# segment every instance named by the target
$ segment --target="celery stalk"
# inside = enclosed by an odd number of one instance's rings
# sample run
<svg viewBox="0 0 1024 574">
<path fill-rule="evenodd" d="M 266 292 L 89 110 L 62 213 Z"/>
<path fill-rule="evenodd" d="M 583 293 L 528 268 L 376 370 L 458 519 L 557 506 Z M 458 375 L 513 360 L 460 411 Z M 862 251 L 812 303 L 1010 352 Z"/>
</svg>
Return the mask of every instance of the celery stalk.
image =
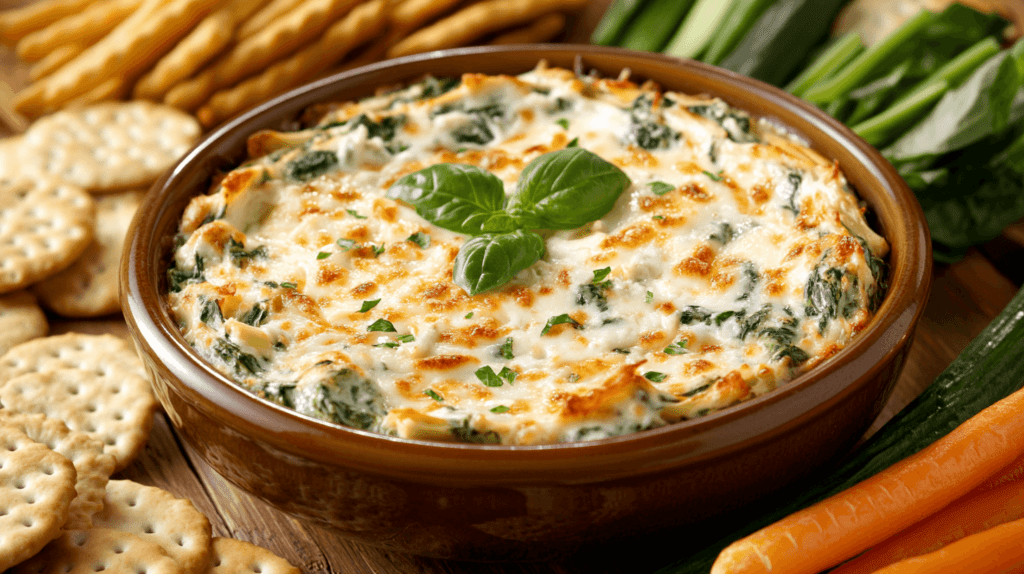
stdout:
<svg viewBox="0 0 1024 574">
<path fill-rule="evenodd" d="M 824 79 L 833 72 L 840 69 L 862 52 L 864 48 L 859 35 L 855 32 L 849 32 L 837 40 L 820 55 L 798 76 L 787 85 L 785 89 L 792 94 L 800 97 L 808 88 Z"/>
<path fill-rule="evenodd" d="M 732 3 L 724 0 L 698 0 L 691 9 L 676 34 L 670 41 L 664 52 L 669 55 L 681 58 L 697 58 L 707 47 Z"/>
<path fill-rule="evenodd" d="M 930 84 L 918 90 L 912 97 L 902 99 L 901 103 L 890 106 L 884 111 L 850 128 L 869 143 L 879 148 L 889 142 L 892 135 L 897 129 L 908 125 L 942 97 L 949 87 L 948 81 L 942 80 Z"/>
</svg>

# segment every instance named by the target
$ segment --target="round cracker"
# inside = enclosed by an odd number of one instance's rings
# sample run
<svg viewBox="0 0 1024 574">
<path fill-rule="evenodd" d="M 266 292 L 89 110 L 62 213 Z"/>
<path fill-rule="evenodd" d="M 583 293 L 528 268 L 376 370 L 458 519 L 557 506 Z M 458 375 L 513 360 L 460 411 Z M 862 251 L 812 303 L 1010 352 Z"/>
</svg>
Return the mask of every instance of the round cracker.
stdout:
<svg viewBox="0 0 1024 574">
<path fill-rule="evenodd" d="M 177 498 L 169 492 L 157 487 L 144 485 L 128 480 L 111 480 L 107 485 L 103 510 L 94 517 L 95 526 L 122 530 L 158 544 L 182 567 L 182 571 L 187 574 L 202 574 L 209 564 L 211 557 L 212 530 L 208 519 L 194 507 L 190 500 Z"/>
<path fill-rule="evenodd" d="M 202 129 L 192 116 L 171 107 L 144 101 L 107 102 L 61 111 L 40 119 L 30 126 L 23 136 L 26 145 L 38 153 L 36 162 L 44 171 L 92 192 L 99 192 L 147 187 L 187 152 L 199 138 Z"/>
<path fill-rule="evenodd" d="M 103 452 L 115 457 L 115 470 L 123 469 L 140 454 L 148 438 L 156 408 L 156 402 L 145 379 L 137 376 L 118 378 L 98 375 L 92 372 L 76 369 L 61 369 L 50 372 L 28 373 L 11 379 L 0 388 L 0 403 L 4 408 L 24 413 L 41 413 L 64 422 L 70 429 L 82 432 L 103 442 Z"/>
<path fill-rule="evenodd" d="M 75 495 L 74 487 L 76 474 L 72 463 L 43 444 L 32 440 L 29 436 L 12 426 L 0 424 L 0 572 L 34 555 L 60 534 L 62 525 L 67 521 L 70 503 Z"/>
<path fill-rule="evenodd" d="M 0 296 L 0 356 L 16 345 L 46 335 L 48 331 L 48 324 L 44 313 L 37 303 L 36 298 L 32 293 L 25 291 L 17 291 Z"/>
<path fill-rule="evenodd" d="M 96 222 L 94 238 L 81 256 L 68 268 L 35 285 L 34 290 L 43 305 L 62 316 L 75 318 L 94 317 L 115 313 L 119 310 L 118 268 L 125 237 L 135 211 L 143 196 L 143 192 L 134 191 L 101 196 L 96 199 Z"/>
<path fill-rule="evenodd" d="M 148 376 L 142 363 L 131 344 L 124 339 L 109 334 L 97 335 L 71 332 L 32 340 L 13 347 L 0 357 L 0 384 L 17 376 L 33 372 L 51 372 L 55 370 L 70 368 L 94 372 L 97 376 L 119 379 L 132 375 L 144 378 Z"/>
<path fill-rule="evenodd" d="M 0 423 L 15 427 L 33 440 L 46 445 L 51 449 L 71 461 L 76 471 L 75 491 L 77 495 L 71 502 L 68 521 L 64 526 L 65 529 L 85 529 L 92 526 L 92 515 L 102 509 L 106 485 L 114 469 L 115 461 L 112 456 L 104 453 L 102 442 L 83 433 L 70 430 L 62 421 L 39 414 L 30 414 L 18 413 L 7 410 L 0 410 Z"/>
<path fill-rule="evenodd" d="M 101 528 L 86 530 L 69 530 L 48 545 L 36 556 L 11 570 L 9 574 L 94 574 L 99 571 L 115 573 L 182 574 L 181 568 L 159 545 L 126 532 Z"/>
<path fill-rule="evenodd" d="M 258 572 L 262 574 L 300 574 L 300 570 L 293 566 L 289 562 L 266 549 L 247 542 L 229 538 L 215 537 L 212 543 L 213 557 L 206 574 L 250 574 Z"/>
<path fill-rule="evenodd" d="M 0 293 L 14 291 L 51 275 L 67 267 L 85 250 L 93 236 L 94 204 L 90 196 L 78 187 L 51 179 L 36 178 L 22 179 L 6 179 L 0 175 Z"/>
</svg>

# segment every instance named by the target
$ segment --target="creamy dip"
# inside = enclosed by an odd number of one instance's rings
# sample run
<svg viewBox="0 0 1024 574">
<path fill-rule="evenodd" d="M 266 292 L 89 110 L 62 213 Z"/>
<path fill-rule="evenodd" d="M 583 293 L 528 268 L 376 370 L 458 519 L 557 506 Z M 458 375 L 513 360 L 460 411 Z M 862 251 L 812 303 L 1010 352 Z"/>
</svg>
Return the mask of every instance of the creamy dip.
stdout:
<svg viewBox="0 0 1024 574">
<path fill-rule="evenodd" d="M 837 166 L 784 132 L 716 99 L 660 91 L 653 85 L 583 76 L 543 66 L 517 77 L 468 74 L 457 80 L 432 80 L 356 102 L 319 106 L 315 126 L 295 132 L 260 132 L 249 138 L 249 161 L 215 181 L 210 194 L 194 198 L 184 213 L 168 276 L 168 302 L 186 340 L 212 365 L 252 393 L 317 419 L 404 438 L 512 444 L 538 444 L 600 439 L 698 417 L 771 391 L 836 353 L 866 326 L 884 293 L 886 241 L 867 227 L 861 203 Z M 436 227 L 387 190 L 405 176 L 439 163 L 474 165 L 496 175 L 511 196 L 525 166 L 545 153 L 579 146 L 622 170 L 629 181 L 607 215 L 573 230 L 540 230 L 544 256 L 497 287 L 472 296 L 453 281 L 453 264 L 470 236 Z"/>
</svg>

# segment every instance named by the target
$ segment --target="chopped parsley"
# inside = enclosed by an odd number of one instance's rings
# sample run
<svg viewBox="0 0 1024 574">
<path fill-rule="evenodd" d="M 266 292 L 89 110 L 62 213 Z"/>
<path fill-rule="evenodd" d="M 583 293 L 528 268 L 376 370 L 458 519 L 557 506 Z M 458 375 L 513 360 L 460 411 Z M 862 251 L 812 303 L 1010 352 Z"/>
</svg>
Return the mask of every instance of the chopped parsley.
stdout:
<svg viewBox="0 0 1024 574">
<path fill-rule="evenodd" d="M 350 214 L 352 216 L 358 219 L 367 219 L 367 216 L 364 216 L 352 209 L 346 209 L 346 212 Z"/>
<path fill-rule="evenodd" d="M 510 360 L 514 359 L 513 346 L 513 338 L 508 337 L 502 345 L 499 351 L 500 356 L 506 360 Z"/>
<path fill-rule="evenodd" d="M 474 312 L 470 312 L 465 315 L 466 320 L 467 319 L 471 319 L 474 315 Z"/>
<path fill-rule="evenodd" d="M 316 257 L 317 260 L 320 260 L 328 258 L 331 254 L 330 252 L 319 252 Z"/>
<path fill-rule="evenodd" d="M 281 284 L 280 282 L 280 287 L 288 289 L 296 289 L 297 287 L 298 286 L 294 283 L 290 282 L 282 282 Z"/>
<path fill-rule="evenodd" d="M 718 173 L 714 173 L 704 170 L 703 173 L 712 180 L 717 182 L 722 180 L 723 176 L 724 170 L 720 170 Z"/>
<path fill-rule="evenodd" d="M 476 376 L 485 386 L 492 387 L 499 387 L 503 385 L 503 381 L 501 377 L 498 376 L 490 366 L 484 366 L 475 371 Z"/>
<path fill-rule="evenodd" d="M 559 118 L 561 119 L 556 120 L 555 124 L 556 123 L 563 128 L 563 129 L 568 130 L 570 125 L 570 121 L 568 119 L 564 118 Z"/>
<path fill-rule="evenodd" d="M 660 382 L 664 381 L 668 376 L 664 373 L 652 371 L 647 371 L 643 376 L 647 379 L 654 382 Z"/>
<path fill-rule="evenodd" d="M 541 332 L 541 336 L 546 335 L 554 326 L 562 324 L 570 324 L 573 328 L 578 329 L 583 326 L 567 314 L 562 314 L 550 318 Z"/>
<path fill-rule="evenodd" d="M 649 303 L 648 304 L 653 302 L 654 296 L 653 292 L 649 291 L 647 291 L 645 297 L 645 303 Z"/>
<path fill-rule="evenodd" d="M 375 307 L 382 299 L 378 299 L 376 300 L 364 300 L 360 309 L 359 312 L 363 313 L 367 312 Z"/>
<path fill-rule="evenodd" d="M 676 189 L 676 187 L 672 185 L 662 181 L 654 181 L 647 184 L 651 188 L 651 192 L 657 196 L 661 196 L 666 194 Z"/>
<path fill-rule="evenodd" d="M 380 256 L 385 251 L 385 247 L 383 244 L 379 246 L 373 245 L 369 245 L 372 249 L 375 258 Z"/>
<path fill-rule="evenodd" d="M 687 348 L 687 340 L 683 339 L 683 340 L 673 343 L 666 347 L 663 352 L 669 355 L 677 355 L 684 354 L 689 352 Z"/>
<path fill-rule="evenodd" d="M 498 414 L 501 414 L 509 411 L 511 409 L 508 407 L 503 405 L 499 405 L 494 407 L 490 409 L 490 412 Z"/>
<path fill-rule="evenodd" d="M 420 232 L 416 232 L 408 237 L 406 241 L 412 242 L 424 249 L 430 246 L 431 241 L 430 236 L 424 233 Z"/>
<path fill-rule="evenodd" d="M 379 319 L 370 325 L 369 325 L 367 329 L 368 332 L 397 332 L 393 324 L 389 321 L 385 319 Z"/>
<path fill-rule="evenodd" d="M 444 400 L 442 396 L 441 396 L 432 389 L 428 389 L 424 391 L 425 395 L 436 401 L 440 402 Z"/>
<path fill-rule="evenodd" d="M 498 374 L 498 376 L 506 380 L 509 384 L 511 386 L 517 378 L 518 374 L 517 372 L 504 366 Z"/>
</svg>

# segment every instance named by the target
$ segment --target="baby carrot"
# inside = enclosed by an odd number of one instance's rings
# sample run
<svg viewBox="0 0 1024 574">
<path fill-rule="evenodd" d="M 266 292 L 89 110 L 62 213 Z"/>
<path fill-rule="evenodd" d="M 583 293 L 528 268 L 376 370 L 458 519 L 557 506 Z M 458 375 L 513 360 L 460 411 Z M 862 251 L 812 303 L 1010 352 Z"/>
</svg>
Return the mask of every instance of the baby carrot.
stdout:
<svg viewBox="0 0 1024 574">
<path fill-rule="evenodd" d="M 986 490 L 995 488 L 1003 484 L 1024 479 L 1024 452 L 1019 457 L 1012 462 L 1006 467 L 991 477 L 978 487 L 978 490 Z"/>
<path fill-rule="evenodd" d="M 1020 572 L 1024 567 L 1024 523 L 1023 519 L 1006 523 L 967 537 L 929 554 L 907 559 L 876 571 L 879 574 L 905 574 L 925 572 L 939 574 L 960 574 L 967 572 L 974 574 L 1008 574 L 1012 572 Z"/>
<path fill-rule="evenodd" d="M 976 487 L 1008 465 L 1024 452 L 1024 390 L 1019 390 L 982 411 L 928 447 L 852 487 L 810 507 L 795 513 L 732 544 L 720 553 L 711 570 L 712 574 L 729 574 L 780 572 L 791 574 L 813 574 L 839 564 L 939 510 Z"/>
<path fill-rule="evenodd" d="M 905 559 L 930 553 L 956 541 L 1004 523 L 1024 518 L 1024 480 L 1007 483 L 990 490 L 977 489 L 933 515 L 877 545 L 850 561 L 831 571 L 831 574 L 866 574 Z"/>
</svg>

